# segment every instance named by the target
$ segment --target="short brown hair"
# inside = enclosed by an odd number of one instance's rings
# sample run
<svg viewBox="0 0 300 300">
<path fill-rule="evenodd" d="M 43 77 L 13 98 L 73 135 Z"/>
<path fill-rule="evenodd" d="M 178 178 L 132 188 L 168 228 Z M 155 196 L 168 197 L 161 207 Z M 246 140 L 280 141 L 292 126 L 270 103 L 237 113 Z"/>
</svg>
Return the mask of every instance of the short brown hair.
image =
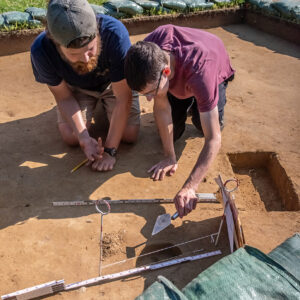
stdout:
<svg viewBox="0 0 300 300">
<path fill-rule="evenodd" d="M 168 62 L 167 58 L 163 50 L 159 46 L 152 42 L 141 41 L 131 46 L 131 47 L 128 51 L 125 60 L 125 76 L 128 84 L 130 88 L 134 90 L 139 91 L 143 90 L 147 84 L 157 81 L 160 75 L 163 68 Z"/>
</svg>

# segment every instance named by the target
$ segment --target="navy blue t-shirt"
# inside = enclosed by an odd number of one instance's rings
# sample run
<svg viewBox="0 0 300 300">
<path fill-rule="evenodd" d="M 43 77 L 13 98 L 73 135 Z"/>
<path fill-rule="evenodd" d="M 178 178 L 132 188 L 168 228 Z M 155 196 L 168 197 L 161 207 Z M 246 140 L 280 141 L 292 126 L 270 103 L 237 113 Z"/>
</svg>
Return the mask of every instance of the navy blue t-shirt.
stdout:
<svg viewBox="0 0 300 300">
<path fill-rule="evenodd" d="M 99 26 L 99 31 L 101 39 L 101 50 L 96 69 L 91 72 L 84 75 L 80 75 L 74 71 L 70 65 L 62 59 L 53 42 L 47 37 L 45 32 L 41 33 L 35 40 L 31 48 L 31 60 L 33 71 L 36 81 L 47 84 L 51 86 L 55 86 L 60 84 L 63 79 L 69 84 L 84 89 L 96 91 L 102 91 L 107 87 L 110 82 L 117 82 L 125 78 L 124 73 L 124 62 L 126 54 L 131 45 L 128 32 L 124 25 L 119 21 L 109 16 L 98 14 L 97 18 Z"/>
</svg>

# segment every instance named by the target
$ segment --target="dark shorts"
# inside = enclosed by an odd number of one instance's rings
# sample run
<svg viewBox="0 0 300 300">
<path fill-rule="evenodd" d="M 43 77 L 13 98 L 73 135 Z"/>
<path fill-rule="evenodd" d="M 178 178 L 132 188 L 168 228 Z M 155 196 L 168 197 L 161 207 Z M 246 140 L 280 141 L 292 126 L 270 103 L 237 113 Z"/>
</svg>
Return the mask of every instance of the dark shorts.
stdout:
<svg viewBox="0 0 300 300">
<path fill-rule="evenodd" d="M 197 105 L 197 100 L 193 97 L 185 99 L 179 99 L 173 96 L 172 94 L 168 93 L 168 97 L 172 112 L 173 126 L 173 137 L 175 141 L 181 137 L 185 129 L 185 124 L 188 114 L 191 114 L 192 118 L 192 122 L 199 131 L 199 136 L 204 136 L 201 124 L 199 111 Z M 223 82 L 219 86 L 219 97 L 218 104 L 219 120 L 221 131 L 224 126 L 224 109 L 226 102 L 226 89 L 229 81 L 233 80 L 233 77 Z"/>
</svg>

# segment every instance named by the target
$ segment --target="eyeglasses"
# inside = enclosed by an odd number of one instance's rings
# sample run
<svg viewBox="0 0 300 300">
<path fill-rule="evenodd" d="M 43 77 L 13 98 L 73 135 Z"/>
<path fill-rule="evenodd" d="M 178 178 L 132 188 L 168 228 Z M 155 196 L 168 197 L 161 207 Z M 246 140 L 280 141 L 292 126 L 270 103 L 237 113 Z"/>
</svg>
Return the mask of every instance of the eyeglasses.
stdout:
<svg viewBox="0 0 300 300">
<path fill-rule="evenodd" d="M 144 94 L 141 94 L 139 93 L 140 96 L 146 96 L 144 97 L 150 96 L 155 97 L 157 95 L 161 80 L 163 72 L 163 70 L 162 70 L 159 77 L 158 83 L 156 88 Z"/>
</svg>

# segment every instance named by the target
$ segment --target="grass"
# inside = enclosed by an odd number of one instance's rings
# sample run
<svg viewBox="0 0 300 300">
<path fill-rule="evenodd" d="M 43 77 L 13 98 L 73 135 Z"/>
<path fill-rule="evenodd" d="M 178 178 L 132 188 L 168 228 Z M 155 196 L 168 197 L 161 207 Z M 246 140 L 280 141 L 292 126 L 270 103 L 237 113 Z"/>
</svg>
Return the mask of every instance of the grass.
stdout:
<svg viewBox="0 0 300 300">
<path fill-rule="evenodd" d="M 45 8 L 46 6 L 46 1 L 44 0 L 0 0 L 0 13 L 11 11 L 20 11 L 22 12 L 27 8 L 32 6 L 41 8 Z"/>
<path fill-rule="evenodd" d="M 0 14 L 5 12 L 14 11 L 18 11 L 23 12 L 26 8 L 31 7 L 46 8 L 48 0 L 0 0 Z M 10 31 L 26 29 L 30 29 L 39 27 L 39 25 L 31 24 L 19 24 L 15 23 L 17 24 L 7 26 L 3 26 L 0 31 Z M 221 8 L 226 8 L 234 6 L 243 4 L 246 0 L 234 0 L 229 3 L 215 3 L 212 9 Z M 142 14 L 147 16 L 156 15 L 175 14 L 179 12 L 175 10 L 171 10 L 167 13 L 162 10 L 163 9 L 158 10 L 152 9 L 154 10 L 146 11 Z M 101 5 L 109 0 L 88 0 L 89 4 L 90 3 Z M 196 9 L 189 12 L 197 11 L 203 9 Z M 185 11 L 186 14 L 190 11 Z M 130 17 L 129 15 L 125 17 Z M 135 16 L 139 17 L 140 15 Z"/>
<path fill-rule="evenodd" d="M 19 11 L 23 12 L 26 8 L 31 7 L 33 7 L 46 8 L 46 4 L 49 1 L 45 0 L 0 0 L 0 14 L 4 12 L 13 11 Z M 215 5 L 218 7 L 228 7 L 241 4 L 245 2 L 245 0 L 235 0 L 229 3 L 219 3 Z M 89 4 L 90 3 L 101 5 L 108 0 L 89 0 Z"/>
<path fill-rule="evenodd" d="M 49 1 L 45 0 L 0 0 L 0 13 L 11 11 L 19 11 L 23 12 L 26 8 L 31 7 L 46 8 L 46 4 Z M 99 5 L 103 4 L 106 0 L 90 0 L 89 3 L 97 4 Z"/>
<path fill-rule="evenodd" d="M 49 0 L 0 0 L 0 14 L 5 12 L 18 11 L 23 12 L 29 7 L 31 7 L 46 8 L 48 1 Z M 17 24 L 5 25 L 1 28 L 0 27 L 0 31 L 4 32 L 11 31 L 27 29 L 32 29 L 36 28 L 41 27 L 40 25 L 23 23 L 24 24 L 15 23 Z M 89 4 L 90 3 L 101 5 L 108 0 L 89 0 Z"/>
</svg>

